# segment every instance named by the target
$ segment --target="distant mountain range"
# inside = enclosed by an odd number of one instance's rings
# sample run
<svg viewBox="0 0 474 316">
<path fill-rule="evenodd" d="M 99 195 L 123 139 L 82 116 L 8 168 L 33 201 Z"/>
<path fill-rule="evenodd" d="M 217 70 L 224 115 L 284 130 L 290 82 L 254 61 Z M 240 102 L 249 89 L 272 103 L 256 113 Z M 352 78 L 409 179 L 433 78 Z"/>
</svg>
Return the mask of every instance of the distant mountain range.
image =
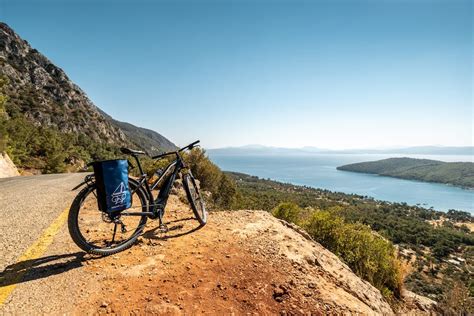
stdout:
<svg viewBox="0 0 474 316">
<path fill-rule="evenodd" d="M 474 155 L 474 147 L 472 146 L 460 147 L 446 146 L 426 146 L 408 147 L 385 149 L 359 149 L 337 150 L 324 149 L 315 147 L 289 148 L 279 147 L 273 147 L 258 145 L 246 145 L 248 146 L 234 147 L 229 147 L 213 149 L 207 149 L 208 153 L 215 155 L 273 155 L 316 154 L 401 154 L 424 155 Z"/>
</svg>

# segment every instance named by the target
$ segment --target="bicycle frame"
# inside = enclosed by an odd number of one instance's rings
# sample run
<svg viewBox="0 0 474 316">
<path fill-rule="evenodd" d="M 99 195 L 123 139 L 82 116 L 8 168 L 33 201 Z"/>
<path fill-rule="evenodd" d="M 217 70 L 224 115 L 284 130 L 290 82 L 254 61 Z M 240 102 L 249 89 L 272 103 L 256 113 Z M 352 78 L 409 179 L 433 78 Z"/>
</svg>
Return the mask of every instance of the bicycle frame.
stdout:
<svg viewBox="0 0 474 316">
<path fill-rule="evenodd" d="M 177 176 L 182 169 L 187 167 L 178 152 L 176 154 L 176 159 L 168 165 L 163 173 L 157 178 L 151 186 L 148 182 L 148 176 L 144 172 L 137 156 L 133 156 L 135 159 L 141 175 L 137 181 L 136 179 L 138 185 L 136 190 L 144 188 L 148 198 L 149 206 L 152 207 L 151 212 L 129 212 L 125 211 L 121 212 L 121 215 L 136 216 L 140 216 L 145 215 L 156 218 L 157 214 L 162 212 L 165 206 L 174 182 Z M 163 181 L 164 181 L 163 185 L 156 198 L 154 198 L 152 191 Z M 174 169 L 171 173 L 171 171 L 174 166 Z"/>
<path fill-rule="evenodd" d="M 200 141 L 197 141 L 176 151 L 167 153 L 152 157 L 154 159 L 158 159 L 170 155 L 176 155 L 176 159 L 167 166 L 165 170 L 151 186 L 148 182 L 148 178 L 142 167 L 137 154 L 132 154 L 137 164 L 140 174 L 141 174 L 138 180 L 133 180 L 137 182 L 137 190 L 144 188 L 148 198 L 148 208 L 152 208 L 142 212 L 134 212 L 124 211 L 119 214 L 126 216 L 147 216 L 152 219 L 159 218 L 160 226 L 162 225 L 162 219 L 169 195 L 178 174 L 183 169 L 187 167 L 180 154 L 180 152 L 186 149 L 192 149 Z M 153 197 L 153 191 L 163 180 L 164 182 L 156 198 Z M 172 167 L 174 169 L 171 173 Z"/>
</svg>

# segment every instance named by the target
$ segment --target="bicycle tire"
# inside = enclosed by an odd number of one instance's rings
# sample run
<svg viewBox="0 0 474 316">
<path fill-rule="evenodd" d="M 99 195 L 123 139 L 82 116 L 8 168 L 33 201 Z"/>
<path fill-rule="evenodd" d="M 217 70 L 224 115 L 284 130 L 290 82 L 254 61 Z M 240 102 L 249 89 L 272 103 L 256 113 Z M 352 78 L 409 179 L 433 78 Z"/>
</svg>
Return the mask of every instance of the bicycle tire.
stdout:
<svg viewBox="0 0 474 316">
<path fill-rule="evenodd" d="M 88 253 L 104 256 L 111 255 L 126 250 L 132 246 L 141 234 L 147 221 L 147 216 L 139 216 L 139 223 L 129 238 L 112 247 L 99 247 L 96 245 L 87 241 L 79 226 L 79 217 L 81 209 L 85 201 L 96 188 L 94 183 L 81 190 L 75 198 L 70 208 L 68 216 L 68 228 L 71 237 L 77 246 Z M 141 188 L 137 188 L 137 183 L 129 180 L 129 184 L 134 196 L 136 193 L 141 205 L 141 211 L 145 211 L 144 207 L 147 207 L 147 196 Z M 102 216 L 101 211 L 97 210 L 97 216 Z M 122 218 L 129 217 L 130 216 L 125 216 Z"/>
<path fill-rule="evenodd" d="M 192 209 L 195 216 L 198 221 L 202 226 L 206 224 L 207 220 L 207 212 L 205 208 L 204 200 L 203 200 L 195 181 L 194 177 L 190 174 L 185 174 L 183 178 L 183 185 L 186 192 L 187 198 L 190 204 Z"/>
</svg>

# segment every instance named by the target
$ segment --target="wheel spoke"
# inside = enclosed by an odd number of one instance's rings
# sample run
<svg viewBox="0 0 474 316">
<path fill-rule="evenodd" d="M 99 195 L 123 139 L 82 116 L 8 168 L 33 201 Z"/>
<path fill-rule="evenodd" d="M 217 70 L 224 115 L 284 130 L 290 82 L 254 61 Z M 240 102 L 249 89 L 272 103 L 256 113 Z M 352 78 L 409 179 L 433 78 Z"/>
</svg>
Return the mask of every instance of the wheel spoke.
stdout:
<svg viewBox="0 0 474 316">
<path fill-rule="evenodd" d="M 70 235 L 75 235 L 73 239 L 79 247 L 86 251 L 98 254 L 107 254 L 125 245 L 132 245 L 133 241 L 137 238 L 145 226 L 147 217 L 142 211 L 148 209 L 146 196 L 130 181 L 131 189 L 133 190 L 132 201 L 133 206 L 125 211 L 131 211 L 136 216 L 121 216 L 120 213 L 113 216 L 110 214 L 99 210 L 96 191 L 96 186 L 92 187 L 87 191 L 83 193 L 83 197 L 77 205 L 75 211 L 75 223 Z"/>
</svg>

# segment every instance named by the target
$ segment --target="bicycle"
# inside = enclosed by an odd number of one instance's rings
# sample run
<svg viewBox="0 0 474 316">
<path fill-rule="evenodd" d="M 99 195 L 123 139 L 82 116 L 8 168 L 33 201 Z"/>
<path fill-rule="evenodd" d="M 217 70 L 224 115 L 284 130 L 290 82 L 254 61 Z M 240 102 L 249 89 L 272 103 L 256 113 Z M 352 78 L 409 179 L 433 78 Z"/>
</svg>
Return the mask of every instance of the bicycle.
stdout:
<svg viewBox="0 0 474 316">
<path fill-rule="evenodd" d="M 127 249 L 133 245 L 142 232 L 148 219 L 159 219 L 159 229 L 165 232 L 167 228 L 163 221 L 166 205 L 172 188 L 177 178 L 178 174 L 182 173 L 182 183 L 192 210 L 201 227 L 207 223 L 207 214 L 204 203 L 195 180 L 191 172 L 187 167 L 181 155 L 183 151 L 193 149 L 200 142 L 198 140 L 180 149 L 151 157 L 158 160 L 171 155 L 177 156 L 164 170 L 160 175 L 157 169 L 159 175 L 150 186 L 148 175 L 143 170 L 138 155 L 146 155 L 146 152 L 121 147 L 122 154 L 130 155 L 135 159 L 140 175 L 137 179 L 129 177 L 128 182 L 132 198 L 132 207 L 123 211 L 112 213 L 99 210 L 97 200 L 97 188 L 94 175 L 87 175 L 82 183 L 72 189 L 75 190 L 85 185 L 72 202 L 68 216 L 68 224 L 69 232 L 74 242 L 83 250 L 89 253 L 99 255 L 111 255 Z M 152 191 L 161 184 L 159 192 L 155 198 Z M 187 169 L 186 174 L 181 171 Z M 120 231 L 116 231 L 119 225 Z M 83 229 L 81 224 L 85 224 Z"/>
</svg>

